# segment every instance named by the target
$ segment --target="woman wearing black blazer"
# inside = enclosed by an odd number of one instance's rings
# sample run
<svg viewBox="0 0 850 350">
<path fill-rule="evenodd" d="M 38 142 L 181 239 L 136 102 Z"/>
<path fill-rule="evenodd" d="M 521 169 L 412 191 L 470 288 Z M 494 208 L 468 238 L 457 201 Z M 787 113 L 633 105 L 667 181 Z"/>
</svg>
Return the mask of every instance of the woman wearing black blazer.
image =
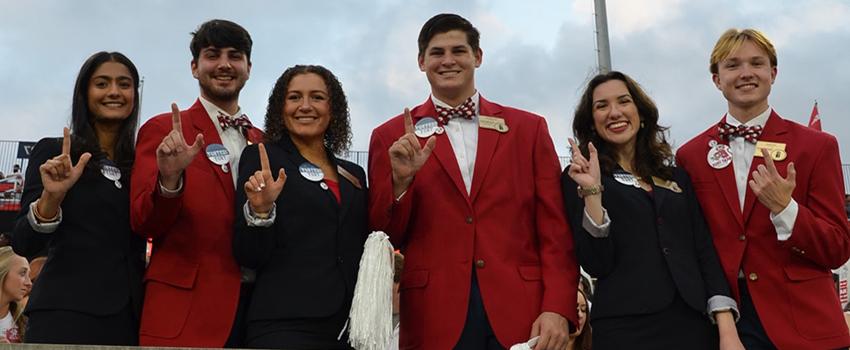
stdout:
<svg viewBox="0 0 850 350">
<path fill-rule="evenodd" d="M 241 157 L 239 183 L 244 184 L 237 193 L 234 254 L 240 265 L 256 269 L 257 277 L 247 315 L 246 346 L 258 348 L 318 349 L 349 349 L 344 331 L 351 304 L 359 263 L 367 233 L 367 198 L 365 174 L 362 167 L 334 156 L 345 151 L 350 143 L 351 135 L 346 97 L 336 77 L 324 67 L 299 65 L 286 70 L 278 80 L 270 96 L 265 122 L 266 143 L 246 147 Z"/>
<path fill-rule="evenodd" d="M 580 144 L 571 139 L 572 162 L 562 176 L 564 197 L 580 263 L 587 272 L 599 280 L 590 317 L 594 349 L 717 349 L 718 343 L 722 349 L 742 349 L 734 324 L 736 309 L 709 233 L 686 172 L 672 166 L 672 153 L 664 134 L 667 129 L 658 125 L 658 112 L 653 102 L 631 78 L 618 72 L 597 75 L 589 83 L 576 110 L 572 128 Z"/>
<path fill-rule="evenodd" d="M 129 218 L 129 172 L 133 163 L 135 134 L 138 121 L 139 75 L 133 63 L 119 52 L 99 52 L 90 57 L 83 65 L 77 78 L 72 105 L 71 130 L 65 128 L 63 138 L 45 138 L 37 143 L 31 153 L 22 199 L 22 206 L 12 237 L 13 248 L 20 254 L 32 258 L 46 249 L 47 260 L 31 293 L 25 312 L 29 319 L 24 341 L 30 343 L 136 345 L 138 341 L 138 322 L 142 296 L 141 284 L 144 265 L 144 241 L 131 232 Z"/>
</svg>

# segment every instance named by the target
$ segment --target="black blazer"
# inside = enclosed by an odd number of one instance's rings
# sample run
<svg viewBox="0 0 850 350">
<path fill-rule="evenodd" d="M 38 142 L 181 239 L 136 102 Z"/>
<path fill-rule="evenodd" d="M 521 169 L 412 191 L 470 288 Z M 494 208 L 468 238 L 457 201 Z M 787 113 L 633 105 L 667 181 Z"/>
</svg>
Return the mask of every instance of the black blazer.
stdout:
<svg viewBox="0 0 850 350">
<path fill-rule="evenodd" d="M 41 196 L 43 188 L 39 171 L 40 165 L 61 153 L 62 138 L 46 138 L 39 141 L 32 150 L 27 171 L 21 206 L 12 235 L 12 246 L 17 253 L 28 258 L 34 257 L 47 248 L 47 260 L 33 288 L 25 312 L 40 310 L 67 310 L 102 316 L 116 314 L 129 304 L 138 317 L 141 310 L 145 244 L 144 240 L 131 232 L 129 213 L 129 171 L 122 173 L 120 189 L 102 175 L 96 160 L 91 160 L 78 181 L 68 192 L 61 205 L 63 218 L 56 231 L 49 233 L 40 233 L 33 230 L 27 219 L 30 204 Z"/>
<path fill-rule="evenodd" d="M 322 189 L 319 182 L 312 182 L 302 177 L 297 167 L 307 161 L 299 153 L 287 135 L 279 141 L 266 146 L 272 174 L 276 178 L 281 166 L 285 169 L 287 180 L 276 202 L 276 220 L 270 228 L 247 227 L 242 209 L 247 201 L 243 183 L 260 167 L 258 145 L 248 146 L 243 152 L 240 160 L 235 207 L 236 215 L 233 245 L 234 254 L 239 264 L 257 270 L 257 276 L 247 317 L 249 321 L 262 320 L 327 317 L 350 308 L 363 245 L 367 236 L 367 194 L 365 174 L 362 168 L 355 164 L 329 155 L 332 160 L 359 179 L 361 188 L 357 188 L 342 176 L 338 176 L 341 198 L 340 205 L 331 191 Z"/>
<path fill-rule="evenodd" d="M 602 205 L 607 211 L 611 221 L 608 238 L 593 238 L 582 226 L 585 201 L 577 196 L 577 185 L 568 175 L 568 169 L 562 173 L 562 187 L 567 215 L 574 237 L 579 262 L 585 271 L 599 280 L 590 319 L 652 313 L 660 311 L 670 305 L 677 292 L 690 307 L 705 314 L 708 298 L 716 295 L 729 296 L 730 292 L 715 250 L 711 237 L 687 174 L 679 168 L 674 168 L 673 179 L 681 189 L 681 193 L 652 184 L 652 194 L 635 187 L 617 182 L 610 174 L 602 174 Z"/>
</svg>

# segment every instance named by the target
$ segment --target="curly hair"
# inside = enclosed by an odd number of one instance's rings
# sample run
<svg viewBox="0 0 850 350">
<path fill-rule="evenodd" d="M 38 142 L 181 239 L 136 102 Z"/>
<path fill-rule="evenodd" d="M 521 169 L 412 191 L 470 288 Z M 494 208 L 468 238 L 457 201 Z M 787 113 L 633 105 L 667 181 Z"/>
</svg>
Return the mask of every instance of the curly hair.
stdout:
<svg viewBox="0 0 850 350">
<path fill-rule="evenodd" d="M 316 74 L 322 78 L 328 90 L 331 119 L 327 129 L 324 134 L 324 144 L 326 149 L 339 156 L 348 150 L 351 144 L 352 134 L 350 124 L 350 118 L 347 100 L 340 82 L 331 71 L 321 65 L 296 65 L 285 70 L 275 84 L 269 96 L 265 120 L 265 140 L 270 143 L 279 141 L 285 135 L 290 135 L 282 119 L 285 97 L 291 80 L 298 75 L 311 73 Z"/>
<path fill-rule="evenodd" d="M 669 128 L 658 125 L 658 110 L 654 102 L 643 90 L 638 83 L 628 76 L 618 71 L 613 71 L 597 75 L 591 79 L 584 91 L 575 112 L 573 122 L 573 132 L 579 142 L 579 148 L 585 157 L 589 156 L 588 143 L 592 141 L 598 151 L 600 166 L 603 173 L 611 173 L 616 167 L 618 163 L 618 155 L 615 149 L 599 136 L 595 129 L 593 113 L 593 92 L 599 85 L 612 80 L 622 81 L 626 86 L 636 105 L 642 125 L 636 135 L 633 170 L 640 178 L 649 179 L 654 176 L 667 180 L 672 179 L 673 154 L 665 134 Z"/>
</svg>

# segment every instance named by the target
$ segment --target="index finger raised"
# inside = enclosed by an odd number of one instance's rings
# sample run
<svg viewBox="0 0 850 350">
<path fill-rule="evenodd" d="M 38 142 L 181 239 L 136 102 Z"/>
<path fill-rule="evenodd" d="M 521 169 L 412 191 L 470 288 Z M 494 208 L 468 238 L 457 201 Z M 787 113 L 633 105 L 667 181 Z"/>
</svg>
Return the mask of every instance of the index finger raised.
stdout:
<svg viewBox="0 0 850 350">
<path fill-rule="evenodd" d="M 63 130 L 63 139 L 62 150 L 62 154 L 66 155 L 70 155 L 71 144 L 70 131 L 68 127 L 64 127 Z"/>
<path fill-rule="evenodd" d="M 414 128 L 412 120 L 412 116 L 408 108 L 404 108 L 404 125 L 405 133 L 412 133 L 414 132 Z"/>
<path fill-rule="evenodd" d="M 259 152 L 261 167 L 262 172 L 270 171 L 270 166 L 268 157 L 266 149 L 263 143 L 259 143 Z"/>
<path fill-rule="evenodd" d="M 182 136 L 182 125 L 180 113 L 179 109 L 175 102 L 171 104 L 172 116 L 172 122 L 173 130 L 180 131 Z"/>
<path fill-rule="evenodd" d="M 768 172 L 773 173 L 777 173 L 774 162 L 769 152 L 766 148 L 762 148 L 761 150 Z"/>
</svg>

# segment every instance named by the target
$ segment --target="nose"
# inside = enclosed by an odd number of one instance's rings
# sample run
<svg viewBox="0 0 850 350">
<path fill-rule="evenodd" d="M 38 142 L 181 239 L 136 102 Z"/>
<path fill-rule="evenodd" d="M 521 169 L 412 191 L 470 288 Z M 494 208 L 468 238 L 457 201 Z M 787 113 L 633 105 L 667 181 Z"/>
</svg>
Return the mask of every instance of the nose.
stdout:
<svg viewBox="0 0 850 350">
<path fill-rule="evenodd" d="M 308 97 L 304 97 L 306 98 L 302 98 L 301 104 L 299 105 L 299 109 L 303 111 L 307 111 L 311 109 L 312 107 L 312 105 L 310 103 L 310 98 Z"/>
<path fill-rule="evenodd" d="M 617 103 L 612 103 L 609 112 L 609 117 L 618 117 L 623 115 L 621 108 Z"/>
<path fill-rule="evenodd" d="M 451 54 L 445 54 L 441 62 L 442 65 L 447 66 L 451 66 L 455 64 L 456 64 L 456 60 L 454 56 Z"/>
<path fill-rule="evenodd" d="M 113 97 L 119 96 L 120 93 L 119 92 L 118 84 L 114 83 L 111 83 L 107 92 L 108 94 L 108 96 Z"/>
</svg>

